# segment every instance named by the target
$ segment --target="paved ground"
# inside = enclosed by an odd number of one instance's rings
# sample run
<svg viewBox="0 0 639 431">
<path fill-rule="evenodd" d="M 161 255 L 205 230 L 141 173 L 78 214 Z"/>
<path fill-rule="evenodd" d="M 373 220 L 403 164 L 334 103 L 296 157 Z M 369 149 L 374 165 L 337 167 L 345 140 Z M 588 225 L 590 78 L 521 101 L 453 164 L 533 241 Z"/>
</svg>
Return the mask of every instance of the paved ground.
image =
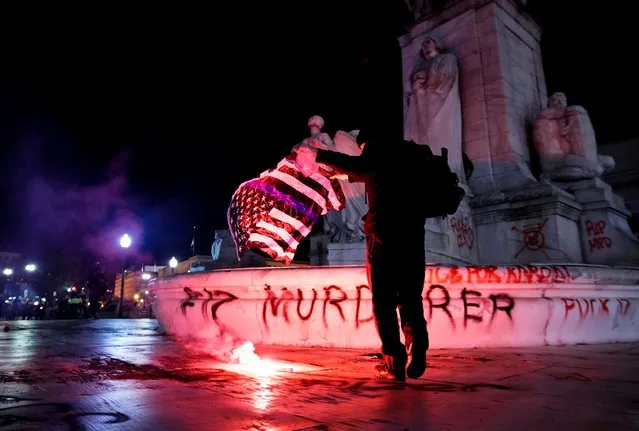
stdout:
<svg viewBox="0 0 639 431">
<path fill-rule="evenodd" d="M 207 347 L 198 344 L 198 350 L 187 348 L 157 333 L 155 320 L 102 320 L 94 321 L 22 321 L 0 322 L 0 329 L 6 322 L 11 330 L 0 333 L 0 429 L 191 430 L 479 430 L 614 430 L 639 429 L 639 344 L 509 349 L 445 350 L 430 351 L 430 367 L 424 378 L 406 383 L 385 382 L 372 378 L 372 369 L 377 362 L 369 352 L 328 349 L 256 348 L 259 355 L 277 360 L 281 370 L 273 374 L 256 372 L 253 367 L 228 364 L 200 352 Z"/>
</svg>

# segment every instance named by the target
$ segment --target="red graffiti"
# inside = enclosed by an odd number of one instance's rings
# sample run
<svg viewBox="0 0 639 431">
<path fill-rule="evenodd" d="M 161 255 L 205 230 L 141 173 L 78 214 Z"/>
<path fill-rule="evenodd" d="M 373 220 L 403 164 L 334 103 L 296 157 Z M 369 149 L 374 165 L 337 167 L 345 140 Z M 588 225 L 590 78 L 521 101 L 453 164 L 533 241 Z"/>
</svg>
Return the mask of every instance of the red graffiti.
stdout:
<svg viewBox="0 0 639 431">
<path fill-rule="evenodd" d="M 189 307 L 194 307 L 195 305 L 196 304 L 192 301 L 195 300 L 199 299 L 203 296 L 201 292 L 193 291 L 190 287 L 186 287 L 182 290 L 187 294 L 187 298 L 182 300 L 181 303 L 181 310 L 183 314 L 186 314 L 186 308 Z"/>
<path fill-rule="evenodd" d="M 521 230 L 515 226 L 511 227 L 511 231 L 518 232 L 523 239 L 523 243 L 522 245 L 515 255 L 515 259 L 519 256 L 521 252 L 525 250 L 534 251 L 541 251 L 545 254 L 544 248 L 545 246 L 545 237 L 543 230 L 548 221 L 547 217 L 538 223 L 524 225 Z"/>
<path fill-rule="evenodd" d="M 468 311 L 472 308 L 480 308 L 481 306 L 480 302 L 472 302 L 472 299 L 479 300 L 481 293 L 477 291 L 464 288 L 461 293 L 461 296 L 463 304 L 464 316 L 463 321 L 466 328 L 468 321 L 473 321 L 478 323 L 483 321 L 483 316 L 479 314 L 473 314 Z M 492 303 L 492 309 L 490 321 L 492 323 L 498 310 L 503 311 L 512 322 L 512 311 L 515 306 L 515 300 L 510 295 L 503 293 L 494 295 L 490 295 L 489 298 Z"/>
<path fill-rule="evenodd" d="M 354 325 L 357 330 L 362 323 L 368 323 L 375 318 L 371 315 L 366 318 L 361 318 L 362 290 L 370 290 L 369 286 L 363 285 L 357 286 L 355 298 L 349 298 L 346 292 L 339 287 L 334 285 L 324 288 L 325 294 L 322 310 L 322 320 L 325 327 L 329 328 L 329 306 L 333 306 L 335 310 L 339 319 L 344 322 L 348 320 L 342 307 L 342 303 L 347 300 L 355 300 L 355 308 Z M 444 286 L 438 285 L 431 285 L 426 291 L 426 299 L 429 321 L 432 317 L 434 308 L 442 310 L 447 317 L 454 330 L 456 325 L 449 307 L 451 300 L 450 294 Z M 465 328 L 468 321 L 482 322 L 484 318 L 482 314 L 478 314 L 477 311 L 483 311 L 484 303 L 480 292 L 463 288 L 461 295 L 464 311 L 463 320 Z M 490 309 L 490 324 L 494 319 L 498 311 L 502 311 L 512 322 L 512 311 L 515 305 L 515 299 L 506 293 L 490 294 L 488 298 L 492 305 Z M 286 309 L 287 302 L 290 298 L 288 289 L 282 287 L 282 295 L 278 298 L 274 292 L 267 288 L 268 296 L 264 301 L 264 311 L 270 303 L 274 318 L 279 316 L 278 306 L 282 303 L 282 318 L 286 323 L 290 323 Z M 312 313 L 312 305 L 311 311 L 303 316 L 298 310 L 298 317 L 303 321 L 308 320 Z M 269 329 L 265 319 L 268 315 L 264 312 L 262 317 L 267 330 Z M 298 304 L 304 298 L 298 288 Z M 473 313 L 468 310 L 480 309 Z M 316 297 L 314 293 L 314 301 Z"/>
<path fill-rule="evenodd" d="M 606 226 L 606 221 L 602 220 L 595 222 L 586 219 L 585 223 L 586 231 L 588 236 L 595 236 L 604 235 Z"/>
<path fill-rule="evenodd" d="M 627 315 L 631 304 L 629 300 L 624 298 L 618 298 L 617 301 L 619 306 L 620 312 L 623 316 Z"/>
<path fill-rule="evenodd" d="M 455 323 L 453 317 L 451 313 L 448 309 L 451 300 L 450 295 L 445 287 L 437 284 L 430 286 L 426 293 L 426 298 L 429 306 L 428 309 L 428 319 L 432 319 L 433 309 L 436 308 L 440 309 L 447 315 L 453 329 L 455 329 Z M 432 296 L 434 292 L 440 292 L 441 296 L 440 300 L 436 303 L 434 303 Z"/>
<path fill-rule="evenodd" d="M 264 290 L 267 292 L 267 297 L 263 303 L 263 307 L 262 318 L 265 325 L 268 329 L 267 314 L 267 306 L 270 305 L 272 315 L 277 316 L 280 305 L 283 303 L 282 310 L 283 319 L 288 323 L 289 322 L 288 311 L 288 302 L 294 298 L 293 294 L 286 288 L 282 288 L 282 292 L 279 299 L 271 289 L 271 287 L 267 285 Z"/>
<path fill-rule="evenodd" d="M 369 322 L 373 320 L 374 316 L 371 315 L 370 317 L 363 319 L 360 318 L 361 305 L 362 297 L 362 289 L 366 289 L 370 292 L 371 290 L 369 286 L 365 285 L 360 285 L 356 287 L 357 291 L 357 297 L 355 317 L 355 328 L 359 328 L 360 324 Z"/>
<path fill-rule="evenodd" d="M 606 223 L 603 219 L 595 222 L 591 220 L 586 220 L 584 224 L 588 237 L 592 237 L 588 241 L 591 252 L 596 250 L 600 250 L 606 248 L 611 248 L 612 244 L 612 239 L 605 235 Z"/>
<path fill-rule="evenodd" d="M 217 313 L 218 309 L 224 304 L 238 299 L 234 294 L 219 290 L 210 291 L 205 288 L 202 290 L 207 294 L 207 298 L 205 300 L 203 294 L 188 287 L 186 287 L 182 290 L 187 294 L 187 298 L 182 300 L 180 305 L 182 313 L 186 314 L 187 307 L 195 307 L 195 300 L 202 300 L 201 312 L 207 321 L 210 316 L 213 321 L 217 321 L 218 318 Z M 210 305 L 210 312 L 208 311 Z"/>
<path fill-rule="evenodd" d="M 213 321 L 217 321 L 217 310 L 224 304 L 235 300 L 238 298 L 236 296 L 230 293 L 224 291 L 218 290 L 214 290 L 212 293 L 205 288 L 203 290 L 208 294 L 208 298 L 203 301 L 202 306 L 202 313 L 206 319 L 207 315 L 206 311 L 211 301 L 210 310 L 210 314 Z"/>
<path fill-rule="evenodd" d="M 443 267 L 427 267 L 426 280 L 427 284 L 475 284 L 479 283 L 500 284 L 545 283 L 549 284 L 570 283 L 573 279 L 566 266 L 555 266 L 519 265 L 518 266 L 502 267 L 493 266 Z"/>
<path fill-rule="evenodd" d="M 474 242 L 474 233 L 468 219 L 465 215 L 463 218 L 459 219 L 452 217 L 450 221 L 451 227 L 456 235 L 457 243 L 458 247 L 461 248 L 466 247 L 470 250 L 472 250 Z"/>
<path fill-rule="evenodd" d="M 579 318 L 583 319 L 587 317 L 601 316 L 610 314 L 610 309 L 609 307 L 610 299 L 606 298 L 560 298 L 564 302 L 565 310 L 564 318 L 567 319 L 570 314 L 575 312 L 579 312 Z M 619 312 L 623 316 L 627 315 L 630 305 L 630 300 L 622 298 L 617 300 Z"/>
<path fill-rule="evenodd" d="M 312 288 L 312 298 L 308 299 L 304 297 L 304 293 L 301 289 L 297 289 L 297 298 L 289 288 L 283 287 L 277 292 L 267 285 L 264 290 L 267 295 L 262 304 L 262 321 L 266 330 L 269 331 L 268 319 L 270 307 L 270 318 L 280 318 L 287 324 L 291 324 L 291 317 L 288 307 L 291 301 L 297 301 L 296 313 L 299 321 L 308 321 L 312 316 L 315 309 L 314 305 L 318 297 L 317 291 Z M 352 298 L 339 286 L 332 285 L 324 288 L 325 296 L 322 308 L 322 320 L 325 327 L 329 327 L 329 320 L 337 317 L 343 322 L 348 321 L 342 306 L 344 302 L 348 300 L 355 301 L 355 315 L 353 321 L 355 329 L 359 329 L 360 325 L 374 320 L 372 313 L 372 303 L 369 307 L 368 317 L 362 318 L 362 300 L 370 304 L 371 297 L 363 298 L 362 291 L 366 290 L 371 291 L 367 285 L 356 286 L 356 295 Z M 464 311 L 463 320 L 465 328 L 468 321 L 480 323 L 485 319 L 483 315 L 487 309 L 490 315 L 489 323 L 493 322 L 498 312 L 502 311 L 509 320 L 513 320 L 512 311 L 515 305 L 515 300 L 509 295 L 504 293 L 492 294 L 488 296 L 489 303 L 493 305 L 488 309 L 481 293 L 477 291 L 464 288 L 461 293 L 461 299 Z M 209 298 L 205 299 L 202 293 L 186 288 L 187 299 L 182 300 L 182 308 L 185 315 L 187 306 L 195 306 L 194 301 L 203 301 L 202 310 L 203 317 L 208 320 L 210 315 L 216 323 L 218 319 L 217 312 L 221 306 L 237 299 L 233 294 L 219 290 L 211 291 L 203 289 Z M 430 286 L 426 291 L 425 299 L 427 303 L 425 307 L 428 311 L 428 320 L 432 319 L 434 309 L 439 309 L 446 315 L 453 329 L 456 325 L 449 307 L 451 302 L 451 295 L 444 286 L 435 284 Z M 301 304 L 305 301 L 310 301 L 307 311 L 303 313 Z M 209 312 L 207 304 L 213 302 Z"/>
<path fill-rule="evenodd" d="M 313 296 L 309 310 L 305 315 L 301 311 L 301 304 L 304 300 L 303 293 L 301 289 L 297 289 L 298 296 L 297 303 L 297 307 L 296 309 L 298 317 L 303 321 L 308 320 L 311 316 L 313 312 L 314 306 L 317 299 L 317 291 L 312 290 Z"/>
<path fill-rule="evenodd" d="M 328 327 L 328 323 L 326 317 L 327 306 L 330 304 L 335 307 L 342 321 L 345 321 L 345 317 L 340 303 L 348 299 L 347 295 L 340 287 L 336 286 L 331 286 L 324 288 L 325 294 L 325 298 L 323 306 L 323 312 L 322 314 L 325 327 Z M 341 294 L 339 298 L 331 298 L 331 292 L 333 290 Z"/>
</svg>

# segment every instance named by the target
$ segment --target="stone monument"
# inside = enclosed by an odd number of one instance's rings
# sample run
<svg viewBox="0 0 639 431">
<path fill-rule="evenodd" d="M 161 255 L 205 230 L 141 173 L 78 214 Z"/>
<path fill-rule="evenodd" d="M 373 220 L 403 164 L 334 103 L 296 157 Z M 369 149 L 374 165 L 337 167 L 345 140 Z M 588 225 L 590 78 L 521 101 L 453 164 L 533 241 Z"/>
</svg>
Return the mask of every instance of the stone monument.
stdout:
<svg viewBox="0 0 639 431">
<path fill-rule="evenodd" d="M 407 96 L 405 107 L 405 137 L 435 147 L 447 144 L 451 156 L 451 168 L 460 173 L 461 154 L 465 153 L 473 163 L 474 173 L 468 181 L 469 197 L 452 218 L 427 222 L 427 260 L 445 263 L 460 261 L 491 264 L 544 262 L 587 263 L 637 263 L 636 240 L 627 225 L 627 213 L 622 202 L 600 178 L 602 173 L 615 167 L 612 159 L 597 154 L 594 131 L 586 112 L 582 107 L 567 106 L 565 96 L 560 93 L 553 95 L 547 108 L 547 95 L 540 51 L 540 29 L 522 8 L 522 4 L 513 0 L 446 0 L 437 2 L 409 2 L 417 20 L 400 39 L 402 51 L 404 89 Z M 543 172 L 539 180 L 531 170 L 531 147 L 539 152 Z M 613 253 L 613 244 L 620 244 L 619 253 Z"/>
<path fill-rule="evenodd" d="M 483 1 L 463 0 L 446 2 L 441 9 L 427 11 L 400 39 L 403 53 L 404 87 L 410 88 L 414 62 L 429 39 L 440 40 L 439 44 L 455 55 L 458 61 L 462 138 L 461 148 L 474 163 L 474 172 L 468 183 L 472 195 L 456 214 L 437 230 L 428 228 L 426 243 L 430 252 L 450 258 L 458 257 L 463 247 L 473 248 L 468 260 L 493 264 L 511 262 L 552 261 L 581 262 L 578 221 L 579 204 L 565 191 L 547 184 L 540 184 L 530 170 L 527 129 L 545 103 L 546 93 L 539 45 L 540 33 L 535 23 L 512 1 Z M 559 246 L 559 232 L 571 236 L 574 247 L 566 249 Z M 442 236 L 441 248 L 427 237 L 435 232 Z M 452 247 L 446 247 L 446 241 L 458 246 L 457 255 Z M 539 244 L 532 244 L 535 237 Z"/>
<path fill-rule="evenodd" d="M 412 66 L 405 61 L 405 67 L 411 67 L 408 78 L 404 112 L 404 137 L 417 143 L 428 145 L 436 155 L 445 147 L 448 151 L 448 159 L 452 171 L 456 173 L 467 195 L 456 214 L 452 217 L 439 219 L 429 219 L 426 224 L 426 260 L 430 262 L 451 263 L 471 263 L 477 261 L 473 224 L 468 203 L 471 195 L 470 189 L 466 185 L 466 175 L 463 164 L 462 137 L 462 114 L 459 81 L 459 69 L 456 55 L 431 34 L 422 39 L 418 54 L 412 60 Z"/>
<path fill-rule="evenodd" d="M 310 237 L 310 259 L 312 265 L 362 263 L 364 254 L 363 216 L 367 211 L 365 192 L 363 183 L 351 183 L 346 179 L 338 178 L 346 199 L 346 205 L 343 210 L 329 212 L 323 217 L 324 233 Z M 309 119 L 310 136 L 320 141 L 324 148 L 354 156 L 360 156 L 361 150 L 356 143 L 357 130 L 349 132 L 337 131 L 333 139 L 321 131 L 324 125 L 322 117 L 315 115 Z"/>
<path fill-rule="evenodd" d="M 630 213 L 625 206 L 623 199 L 614 193 L 609 185 L 601 179 L 602 174 L 611 172 L 615 166 L 614 158 L 598 154 L 595 132 L 587 112 L 582 106 L 568 106 L 566 95 L 558 91 L 550 97 L 548 108 L 542 110 L 534 124 L 533 131 L 534 146 L 539 156 L 542 171 L 541 180 L 571 193 L 582 206 L 580 221 L 582 230 L 581 239 L 584 262 L 606 264 L 632 263 L 639 262 L 639 242 L 627 223 Z"/>
<path fill-rule="evenodd" d="M 580 106 L 567 106 L 567 99 L 564 93 L 556 92 L 549 99 L 548 108 L 542 110 L 538 118 L 533 124 L 533 137 L 534 145 L 540 159 L 542 172 L 541 180 L 570 181 L 599 177 L 604 173 L 611 172 L 615 166 L 614 159 L 608 156 L 598 155 L 595 134 L 591 121 L 585 109 Z"/>
</svg>

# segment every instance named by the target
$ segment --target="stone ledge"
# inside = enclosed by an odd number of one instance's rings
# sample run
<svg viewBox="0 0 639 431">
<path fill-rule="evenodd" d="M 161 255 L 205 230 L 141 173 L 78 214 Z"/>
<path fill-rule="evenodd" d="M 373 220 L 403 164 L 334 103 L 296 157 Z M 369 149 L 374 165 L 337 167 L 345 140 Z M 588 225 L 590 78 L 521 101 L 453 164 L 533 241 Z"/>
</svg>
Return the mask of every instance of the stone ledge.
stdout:
<svg viewBox="0 0 639 431">
<path fill-rule="evenodd" d="M 433 342 L 432 347 L 480 347 L 527 346 L 572 343 L 589 343 L 639 340 L 639 268 L 615 269 L 610 267 L 548 265 L 502 266 L 428 266 L 423 297 L 424 313 Z M 372 318 L 372 301 L 363 266 L 346 267 L 272 268 L 218 271 L 162 278 L 150 281 L 149 288 L 153 295 L 153 309 L 161 328 L 169 334 L 179 337 L 199 339 L 239 338 L 263 344 L 295 346 L 301 345 L 352 348 L 379 348 L 379 341 Z"/>
<path fill-rule="evenodd" d="M 558 215 L 573 221 L 578 222 L 581 214 L 581 207 L 573 201 L 568 201 L 560 197 L 548 197 L 537 199 L 530 201 L 511 204 L 505 203 L 473 210 L 474 221 L 476 225 L 482 225 L 494 223 L 515 221 L 538 218 L 550 215 Z"/>
<path fill-rule="evenodd" d="M 544 197 L 561 197 L 565 199 L 571 200 L 575 199 L 573 195 L 552 185 L 539 183 L 535 186 L 511 190 L 491 192 L 477 195 L 469 202 L 473 209 L 492 205 L 496 205 L 508 202 L 513 203 L 532 200 Z"/>
<path fill-rule="evenodd" d="M 471 206 L 473 210 L 473 215 L 476 225 L 481 225 L 506 221 L 515 221 L 555 214 L 559 215 L 574 221 L 578 221 L 582 211 L 582 206 L 574 200 L 573 196 L 566 192 L 548 185 L 541 184 L 536 187 L 510 191 L 503 191 L 480 195 L 471 200 Z"/>
<path fill-rule="evenodd" d="M 453 265 L 427 265 L 426 283 L 433 282 L 449 283 L 490 284 L 497 282 L 501 284 L 518 285 L 536 283 L 535 289 L 543 289 L 553 287 L 558 284 L 639 285 L 639 267 L 578 264 L 549 264 L 506 265 L 502 266 L 486 265 L 457 266 Z M 195 285 L 211 289 L 224 288 L 241 288 L 245 291 L 262 291 L 267 286 L 294 286 L 300 284 L 310 287 L 314 287 L 335 284 L 354 286 L 367 283 L 364 265 L 337 265 L 333 266 L 275 267 L 224 269 L 156 278 L 149 281 L 149 289 L 177 289 L 182 297 L 183 288 Z M 639 297 L 639 287 L 636 295 Z"/>
</svg>

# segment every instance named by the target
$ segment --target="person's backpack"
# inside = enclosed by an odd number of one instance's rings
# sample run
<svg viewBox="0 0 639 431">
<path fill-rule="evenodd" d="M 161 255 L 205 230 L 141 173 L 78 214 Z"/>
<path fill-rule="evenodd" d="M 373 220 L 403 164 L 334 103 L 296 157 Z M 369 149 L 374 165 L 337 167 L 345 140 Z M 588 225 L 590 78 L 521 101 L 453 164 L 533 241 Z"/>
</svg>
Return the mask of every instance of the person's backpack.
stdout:
<svg viewBox="0 0 639 431">
<path fill-rule="evenodd" d="M 448 150 L 443 147 L 441 155 L 435 155 L 428 145 L 421 145 L 411 141 L 406 141 L 408 157 L 414 157 L 412 166 L 416 166 L 414 175 L 417 187 L 424 191 L 424 204 L 420 206 L 425 213 L 426 218 L 444 217 L 455 214 L 466 193 L 459 185 L 458 175 L 452 172 L 448 163 Z"/>
</svg>

